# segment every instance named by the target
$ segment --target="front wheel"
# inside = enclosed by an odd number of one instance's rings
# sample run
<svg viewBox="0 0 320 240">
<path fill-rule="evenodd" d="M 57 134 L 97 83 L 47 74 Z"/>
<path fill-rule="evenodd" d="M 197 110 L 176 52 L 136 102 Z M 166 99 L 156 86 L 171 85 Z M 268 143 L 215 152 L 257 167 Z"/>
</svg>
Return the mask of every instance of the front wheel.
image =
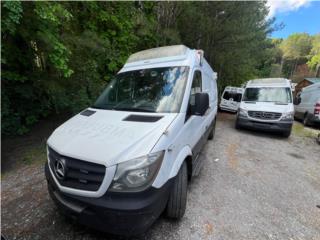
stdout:
<svg viewBox="0 0 320 240">
<path fill-rule="evenodd" d="M 289 137 L 291 134 L 291 130 L 287 131 L 286 131 L 281 134 L 286 138 L 290 138 Z"/>
<path fill-rule="evenodd" d="M 304 126 L 309 126 L 310 124 L 309 115 L 307 112 L 304 117 L 303 122 Z"/>
<path fill-rule="evenodd" d="M 169 198 L 167 205 L 166 212 L 166 216 L 170 218 L 177 219 L 181 219 L 183 216 L 185 212 L 187 199 L 187 184 L 188 180 L 187 167 L 186 162 L 184 162 L 181 167 L 174 181 Z"/>
<path fill-rule="evenodd" d="M 235 128 L 239 130 L 241 128 L 238 121 L 238 119 L 237 117 L 235 124 Z"/>
</svg>

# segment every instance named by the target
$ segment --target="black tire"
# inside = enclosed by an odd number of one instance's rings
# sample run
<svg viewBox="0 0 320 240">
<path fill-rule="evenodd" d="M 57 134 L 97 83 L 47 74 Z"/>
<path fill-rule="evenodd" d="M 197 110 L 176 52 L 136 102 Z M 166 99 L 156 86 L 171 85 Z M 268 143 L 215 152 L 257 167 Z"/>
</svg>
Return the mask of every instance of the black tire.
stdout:
<svg viewBox="0 0 320 240">
<path fill-rule="evenodd" d="M 287 131 L 286 131 L 282 133 L 283 137 L 288 138 L 289 138 L 289 137 L 291 134 L 291 130 Z"/>
<path fill-rule="evenodd" d="M 182 218 L 185 212 L 187 199 L 187 188 L 188 180 L 187 167 L 186 162 L 184 162 L 181 167 L 174 181 L 174 183 L 172 187 L 167 205 L 166 212 L 166 216 L 170 218 L 175 219 L 177 220 Z"/>
<path fill-rule="evenodd" d="M 236 119 L 235 126 L 235 128 L 239 130 L 240 128 L 241 130 L 241 128 L 238 122 L 238 119 Z"/>
<path fill-rule="evenodd" d="M 213 125 L 213 126 L 209 134 L 208 139 L 208 140 L 212 140 L 214 138 L 215 132 L 216 120 L 215 118 Z"/>
<path fill-rule="evenodd" d="M 307 112 L 304 116 L 303 121 L 303 125 L 305 126 L 309 126 L 310 124 L 309 114 Z"/>
</svg>

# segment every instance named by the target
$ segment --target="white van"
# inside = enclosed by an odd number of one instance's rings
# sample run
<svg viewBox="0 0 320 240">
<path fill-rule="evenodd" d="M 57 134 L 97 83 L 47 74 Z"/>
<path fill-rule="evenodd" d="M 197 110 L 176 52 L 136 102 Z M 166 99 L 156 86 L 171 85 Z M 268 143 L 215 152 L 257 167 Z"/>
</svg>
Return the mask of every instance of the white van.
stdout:
<svg viewBox="0 0 320 240">
<path fill-rule="evenodd" d="M 219 103 L 219 108 L 224 111 L 237 112 L 240 104 L 243 92 L 244 89 L 242 88 L 227 86 L 224 90 L 222 95 L 221 96 L 220 105 Z"/>
<path fill-rule="evenodd" d="M 314 84 L 309 86 L 302 89 L 303 90 L 299 93 L 298 93 L 294 101 L 295 107 L 295 118 L 303 120 L 304 125 L 320 124 L 320 83 L 316 83 Z"/>
<path fill-rule="evenodd" d="M 200 152 L 207 139 L 213 139 L 217 110 L 217 89 L 216 82 L 217 76 L 204 58 L 202 50 L 192 50 L 182 45 L 177 45 L 146 50 L 131 55 L 124 66 L 108 85 L 93 106 L 81 112 L 63 124 L 54 131 L 47 141 L 48 159 L 45 169 L 49 192 L 52 198 L 67 215 L 76 218 L 79 222 L 110 233 L 125 235 L 134 235 L 144 232 L 164 210 L 168 217 L 178 219 L 184 215 L 186 205 L 188 180 L 199 173 L 201 162 Z"/>
<path fill-rule="evenodd" d="M 264 79 L 260 79 L 252 80 L 247 83 L 237 115 L 236 128 L 250 128 L 267 131 L 280 132 L 286 137 L 290 136 L 293 123 L 294 109 L 292 101 L 291 81 L 283 78 L 268 78 Z"/>
</svg>

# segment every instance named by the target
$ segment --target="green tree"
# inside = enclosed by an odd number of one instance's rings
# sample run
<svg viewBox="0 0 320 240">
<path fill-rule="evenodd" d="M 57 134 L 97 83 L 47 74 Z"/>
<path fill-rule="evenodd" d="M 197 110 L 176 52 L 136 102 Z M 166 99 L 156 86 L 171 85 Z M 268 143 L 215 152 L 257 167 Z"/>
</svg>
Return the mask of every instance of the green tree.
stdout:
<svg viewBox="0 0 320 240">
<path fill-rule="evenodd" d="M 2 18 L 2 60 L 2 103 L 2 134 L 23 134 L 39 119 L 51 113 L 58 113 L 64 111 L 76 112 L 91 104 L 112 75 L 118 71 L 131 53 L 146 48 L 155 46 L 156 40 L 154 34 L 156 26 L 154 7 L 155 3 L 142 3 L 128 2 L 124 3 L 110 2 L 1 2 Z"/>
<path fill-rule="evenodd" d="M 177 20 L 177 29 L 182 43 L 193 48 L 200 48 L 204 50 L 206 58 L 214 69 L 218 72 L 219 80 L 219 88 L 222 89 L 227 85 L 239 85 L 247 80 L 258 76 L 261 74 L 258 69 L 261 65 L 267 55 L 267 51 L 271 46 L 267 39 L 267 35 L 272 29 L 273 19 L 267 21 L 268 10 L 264 2 L 189 2 L 187 3 L 180 3 L 180 7 L 179 16 Z"/>
<path fill-rule="evenodd" d="M 320 34 L 316 34 L 318 35 L 313 36 L 312 43 L 312 48 L 310 54 L 310 59 L 307 63 L 310 69 L 311 68 L 313 70 L 320 66 Z"/>
<path fill-rule="evenodd" d="M 312 45 L 312 39 L 310 35 L 306 33 L 297 33 L 291 35 L 280 44 L 280 49 L 281 49 L 283 53 L 283 57 L 286 62 L 287 66 L 284 69 L 285 76 L 289 77 L 291 78 L 296 70 L 296 68 L 299 63 L 306 62 L 309 56 Z"/>
<path fill-rule="evenodd" d="M 311 41 L 312 43 L 312 39 L 309 34 L 305 33 L 297 33 L 291 35 L 281 43 L 280 47 L 283 52 L 283 57 L 290 60 L 294 60 L 303 58 L 307 58 L 310 52 L 312 46 Z"/>
<path fill-rule="evenodd" d="M 68 66 L 68 56 L 69 52 L 61 41 L 60 37 L 61 23 L 69 20 L 71 15 L 58 3 L 22 2 L 2 2 L 1 7 L 4 26 L 1 30 L 2 32 L 2 90 L 1 94 L 2 98 L 2 127 L 3 133 L 10 133 L 14 132 L 22 134 L 27 131 L 28 126 L 32 125 L 39 117 L 47 114 L 50 109 L 48 99 L 45 95 L 47 90 L 43 88 L 43 83 L 49 74 L 54 72 L 57 74 L 68 76 L 73 72 Z"/>
</svg>

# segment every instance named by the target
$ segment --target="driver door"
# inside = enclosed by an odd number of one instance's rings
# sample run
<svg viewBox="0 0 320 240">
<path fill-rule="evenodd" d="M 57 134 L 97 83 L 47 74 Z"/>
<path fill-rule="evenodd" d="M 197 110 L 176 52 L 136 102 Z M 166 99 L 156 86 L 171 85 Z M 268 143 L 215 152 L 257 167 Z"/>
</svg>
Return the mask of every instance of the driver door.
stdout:
<svg viewBox="0 0 320 240">
<path fill-rule="evenodd" d="M 189 100 L 185 123 L 185 129 L 188 131 L 186 135 L 189 140 L 189 144 L 192 149 L 192 150 L 194 158 L 195 161 L 200 151 L 203 144 L 202 137 L 204 133 L 205 126 L 205 116 L 200 116 L 192 115 L 193 109 L 195 106 L 195 94 L 201 92 L 202 92 L 203 82 L 202 74 L 200 70 L 196 69 L 193 74 L 193 78 L 191 90 Z"/>
</svg>

